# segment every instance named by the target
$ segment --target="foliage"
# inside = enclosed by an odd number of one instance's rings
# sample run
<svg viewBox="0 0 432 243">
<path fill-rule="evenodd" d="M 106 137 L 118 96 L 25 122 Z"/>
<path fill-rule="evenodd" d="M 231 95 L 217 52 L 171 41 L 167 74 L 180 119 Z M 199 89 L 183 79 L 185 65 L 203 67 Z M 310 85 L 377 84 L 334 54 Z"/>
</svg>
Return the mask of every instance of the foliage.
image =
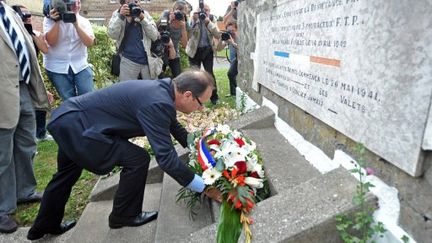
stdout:
<svg viewBox="0 0 432 243">
<path fill-rule="evenodd" d="M 94 75 L 94 80 L 95 86 L 99 89 L 106 86 L 110 85 L 114 81 L 118 79 L 110 74 L 110 64 L 112 57 L 115 52 L 115 42 L 107 36 L 107 28 L 104 26 L 92 25 L 95 36 L 95 43 L 93 47 L 88 48 L 88 61 L 92 64 L 92 68 Z"/>
<path fill-rule="evenodd" d="M 374 208 L 367 204 L 367 194 L 374 185 L 369 182 L 365 181 L 365 176 L 373 174 L 373 170 L 369 167 L 365 167 L 366 165 L 362 155 L 365 153 L 365 149 L 363 145 L 359 144 L 356 149 L 356 151 L 359 155 L 360 158 L 358 162 L 359 166 L 349 171 L 352 173 L 357 174 L 359 178 L 359 182 L 357 186 L 356 193 L 353 197 L 353 202 L 359 209 L 359 210 L 350 215 L 346 214 L 341 214 L 336 216 L 336 220 L 337 224 L 336 227 L 343 241 L 350 243 L 359 243 L 374 242 L 374 238 L 378 235 L 382 238 L 385 231 L 386 231 L 382 222 L 374 222 L 373 216 Z"/>
</svg>

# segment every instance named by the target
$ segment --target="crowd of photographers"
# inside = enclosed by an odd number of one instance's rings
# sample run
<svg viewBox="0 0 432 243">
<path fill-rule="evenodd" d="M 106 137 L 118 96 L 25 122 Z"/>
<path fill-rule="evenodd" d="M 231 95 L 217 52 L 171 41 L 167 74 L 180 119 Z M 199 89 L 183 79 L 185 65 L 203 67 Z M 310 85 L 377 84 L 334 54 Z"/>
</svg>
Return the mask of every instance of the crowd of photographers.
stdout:
<svg viewBox="0 0 432 243">
<path fill-rule="evenodd" d="M 180 46 L 185 49 L 190 66 L 198 68 L 202 67 L 215 79 L 213 68 L 215 52 L 228 46 L 230 53 L 230 67 L 228 73 L 230 85 L 230 95 L 235 96 L 237 68 L 237 11 L 238 1 L 232 1 L 224 17 L 225 31 L 219 31 L 215 18 L 210 12 L 210 8 L 203 0 L 199 0 L 199 6 L 195 10 L 187 1 L 179 0 L 174 2 L 171 9 L 162 12 L 159 18 L 156 22 L 137 0 L 119 0 L 120 6 L 113 13 L 108 25 L 107 35 L 116 41 L 117 53 L 121 56 L 119 77 L 120 81 L 141 79 L 145 80 L 163 78 L 166 68 L 170 68 L 172 79 L 182 74 Z M 38 75 L 29 79 L 42 82 L 36 56 L 33 55 L 31 49 L 23 48 L 30 39 L 36 50 L 43 52 L 43 65 L 50 81 L 63 101 L 89 92 L 94 91 L 93 72 L 89 63 L 87 49 L 95 43 L 95 37 L 89 20 L 79 14 L 81 7 L 81 0 L 44 0 L 44 10 L 43 33 L 33 31 L 30 12 L 23 6 L 13 6 L 15 12 L 0 0 L 0 30 L 9 35 L 5 41 L 14 43 L 15 58 L 20 70 L 18 79 L 23 81 L 18 87 L 26 87 L 26 66 L 24 58 L 31 62 L 31 75 Z M 10 102 L 19 96 L 21 104 L 18 118 L 8 111 L 0 122 L 0 137 L 2 141 L 0 151 L 0 233 L 10 233 L 16 231 L 17 225 L 9 215 L 16 209 L 16 203 L 40 201 L 43 194 L 35 191 L 36 183 L 31 165 L 36 150 L 35 135 L 39 139 L 50 139 L 45 129 L 47 101 L 52 102 L 53 95 L 45 90 L 42 83 L 34 84 L 30 81 L 27 93 L 14 94 L 16 90 L 5 93 L 12 95 L 13 99 L 8 96 L 0 97 L 2 102 Z M 4 61 L 2 75 L 15 78 L 16 73 L 9 69 L 7 57 Z M 210 100 L 215 105 L 218 101 L 217 88 L 215 84 Z M 10 126 L 9 121 L 13 120 L 24 130 L 20 133 Z M 27 158 L 18 164 L 13 162 L 15 158 Z M 36 115 L 30 114 L 27 106 L 35 109 Z M 2 45 L 2 54 L 9 47 Z M 16 12 L 21 19 L 13 19 Z M 16 30 L 27 32 L 16 35 Z M 24 138 L 22 145 L 16 141 Z M 20 188 L 24 181 L 26 188 Z M 12 171 L 22 173 L 16 175 Z M 28 117 L 22 116 L 23 111 Z M 25 28 L 20 30 L 20 25 Z M 30 35 L 32 39 L 25 37 Z M 201 102 L 197 99 L 201 107 Z M 19 39 L 16 43 L 15 38 Z"/>
</svg>

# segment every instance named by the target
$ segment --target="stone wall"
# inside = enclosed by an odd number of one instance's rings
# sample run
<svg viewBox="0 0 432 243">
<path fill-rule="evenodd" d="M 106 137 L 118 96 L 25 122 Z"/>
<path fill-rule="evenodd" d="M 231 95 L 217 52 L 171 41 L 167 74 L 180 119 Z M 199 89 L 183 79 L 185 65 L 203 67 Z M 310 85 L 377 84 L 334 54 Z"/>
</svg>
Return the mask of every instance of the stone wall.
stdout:
<svg viewBox="0 0 432 243">
<path fill-rule="evenodd" d="M 253 83 L 254 73 L 254 62 L 251 57 L 255 50 L 256 44 L 257 20 L 258 14 L 264 11 L 270 10 L 279 3 L 288 1 L 266 0 L 268 1 L 257 0 L 253 1 L 242 1 L 239 10 L 239 15 L 238 19 L 239 25 L 239 74 L 237 79 L 238 85 L 249 96 L 254 99 L 256 103 L 261 104 L 263 96 L 279 106 L 279 116 L 299 133 L 303 135 L 305 139 L 322 149 L 329 157 L 333 157 L 335 149 L 341 149 L 355 158 L 358 158 L 354 151 L 357 142 L 346 136 L 275 93 L 262 85 Z M 423 172 L 420 177 L 412 177 L 386 160 L 370 151 L 366 151 L 364 157 L 370 165 L 376 169 L 376 175 L 390 186 L 397 188 L 399 192 L 400 206 L 400 216 L 399 223 L 402 228 L 407 232 L 418 242 L 429 242 L 432 236 L 432 156 L 430 152 L 424 151 Z"/>
</svg>

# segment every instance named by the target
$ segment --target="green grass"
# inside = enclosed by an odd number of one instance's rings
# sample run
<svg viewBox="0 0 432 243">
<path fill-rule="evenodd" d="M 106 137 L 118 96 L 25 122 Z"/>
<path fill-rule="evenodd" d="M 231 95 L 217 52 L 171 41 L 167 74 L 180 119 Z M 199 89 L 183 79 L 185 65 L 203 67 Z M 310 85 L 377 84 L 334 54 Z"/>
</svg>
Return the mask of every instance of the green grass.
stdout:
<svg viewBox="0 0 432 243">
<path fill-rule="evenodd" d="M 216 57 L 221 57 L 226 58 L 227 54 L 227 50 L 229 49 L 225 48 L 223 50 L 219 51 L 216 53 Z M 228 57 L 229 55 L 229 50 L 228 52 Z"/>
<path fill-rule="evenodd" d="M 35 158 L 34 163 L 34 170 L 37 182 L 37 190 L 42 192 L 57 170 L 57 144 L 53 141 L 43 141 L 38 143 L 38 153 Z M 89 195 L 98 178 L 97 176 L 87 171 L 84 170 L 79 180 L 73 189 L 72 194 L 66 206 L 64 219 L 78 219 L 89 200 Z M 14 215 L 13 216 L 20 226 L 28 226 L 32 224 L 37 215 L 40 203 L 28 203 L 19 205 Z"/>
<path fill-rule="evenodd" d="M 53 141 L 43 141 L 38 143 L 38 153 L 35 158 L 34 163 L 34 169 L 37 182 L 37 191 L 43 191 L 57 170 L 57 144 Z M 86 205 L 89 201 L 89 196 L 98 178 L 96 175 L 84 170 L 79 180 L 75 185 L 73 189 L 72 194 L 66 206 L 64 219 L 78 219 L 82 213 Z M 226 97 L 229 92 L 229 81 L 227 77 L 228 68 L 221 68 L 213 70 L 217 81 L 219 100 L 220 101 L 216 106 L 209 103 L 205 105 L 213 110 L 227 105 L 231 108 L 235 108 L 235 97 Z M 13 216 L 20 226 L 28 226 L 32 224 L 37 215 L 40 203 L 30 203 L 19 205 Z"/>
<path fill-rule="evenodd" d="M 228 105 L 229 107 L 234 109 L 235 107 L 235 97 L 229 96 L 228 98 L 227 95 L 230 94 L 229 85 L 229 80 L 227 76 L 227 74 L 228 68 L 219 68 L 214 70 L 214 74 L 216 79 L 218 91 L 219 99 L 219 103 L 213 106 L 210 102 L 207 106 L 207 107 L 212 108 L 217 108 L 219 107 Z"/>
</svg>

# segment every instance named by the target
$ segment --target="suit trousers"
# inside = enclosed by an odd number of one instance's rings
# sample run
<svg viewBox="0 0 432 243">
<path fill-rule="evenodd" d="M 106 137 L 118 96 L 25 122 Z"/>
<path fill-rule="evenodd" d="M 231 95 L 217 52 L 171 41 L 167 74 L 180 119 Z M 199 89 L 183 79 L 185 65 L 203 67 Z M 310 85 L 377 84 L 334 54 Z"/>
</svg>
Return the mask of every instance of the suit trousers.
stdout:
<svg viewBox="0 0 432 243">
<path fill-rule="evenodd" d="M 36 184 L 33 168 L 33 160 L 36 150 L 35 130 L 36 128 L 34 111 L 27 84 L 20 82 L 20 111 L 18 123 L 16 126 L 10 129 L 0 129 L 0 215 L 10 214 L 16 209 L 18 200 L 26 199 L 35 192 Z"/>
<path fill-rule="evenodd" d="M 49 124 L 48 129 L 59 145 L 58 156 L 58 171 L 46 187 L 38 215 L 34 223 L 33 227 L 45 231 L 58 229 L 64 215 L 65 206 L 70 195 L 72 188 L 79 178 L 83 169 L 94 170 L 94 165 L 90 166 L 89 164 L 95 161 L 106 160 L 106 163 L 114 162 L 111 169 L 116 165 L 123 167 L 121 169 L 119 185 L 114 198 L 113 205 L 112 214 L 118 217 L 134 217 L 141 213 L 148 168 L 149 167 L 150 157 L 147 151 L 123 138 L 117 137 L 113 137 L 113 142 L 109 144 L 93 139 L 82 136 L 82 132 L 78 134 L 79 141 L 69 137 L 74 134 L 77 136 L 76 131 L 67 132 L 54 129 Z M 57 119 L 55 122 L 69 122 L 68 113 Z M 108 157 L 103 158 L 99 156 L 98 151 L 103 151 L 103 154 L 108 154 Z M 71 141 L 71 144 L 65 144 L 64 141 Z M 58 138 L 62 136 L 67 138 Z"/>
</svg>

